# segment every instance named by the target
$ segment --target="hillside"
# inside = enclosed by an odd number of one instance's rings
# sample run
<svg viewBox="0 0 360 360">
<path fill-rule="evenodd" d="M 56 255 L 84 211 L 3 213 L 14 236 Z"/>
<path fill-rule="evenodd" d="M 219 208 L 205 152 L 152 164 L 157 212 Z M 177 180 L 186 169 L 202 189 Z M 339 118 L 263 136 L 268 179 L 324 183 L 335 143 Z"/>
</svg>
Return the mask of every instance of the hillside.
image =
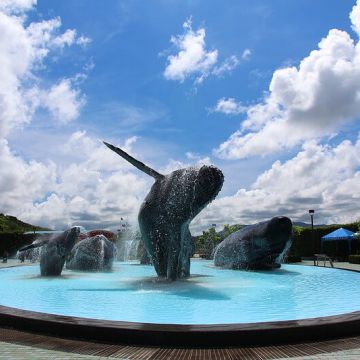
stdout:
<svg viewBox="0 0 360 360">
<path fill-rule="evenodd" d="M 16 217 L 8 215 L 0 214 L 0 233 L 23 233 L 28 231 L 41 230 L 49 230 L 49 229 L 36 226 L 23 222 L 17 219 Z"/>
</svg>

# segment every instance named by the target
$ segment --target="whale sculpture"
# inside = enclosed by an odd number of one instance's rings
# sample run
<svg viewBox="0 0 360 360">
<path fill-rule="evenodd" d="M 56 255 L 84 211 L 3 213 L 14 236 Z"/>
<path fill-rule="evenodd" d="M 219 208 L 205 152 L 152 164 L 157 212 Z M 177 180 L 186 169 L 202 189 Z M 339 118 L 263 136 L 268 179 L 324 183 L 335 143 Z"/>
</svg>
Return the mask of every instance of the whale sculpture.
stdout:
<svg viewBox="0 0 360 360">
<path fill-rule="evenodd" d="M 219 267 L 235 269 L 262 270 L 276 268 L 280 267 L 280 261 L 290 247 L 291 243 L 292 227 L 292 223 L 290 219 L 286 217 L 275 217 L 270 220 L 247 226 L 231 234 L 226 238 L 215 248 L 214 257 L 214 264 Z"/>
<path fill-rule="evenodd" d="M 140 229 L 145 248 L 158 275 L 172 280 L 190 276 L 190 259 L 192 251 L 192 239 L 189 229 L 189 225 L 193 218 L 208 204 L 214 199 L 221 189 L 224 179 L 222 171 L 213 166 L 203 166 L 199 168 L 191 167 L 174 171 L 167 175 L 163 175 L 150 168 L 141 162 L 135 159 L 122 150 L 104 141 L 104 144 L 140 170 L 153 177 L 155 182 L 142 204 L 138 216 Z"/>
<path fill-rule="evenodd" d="M 117 250 L 115 245 L 103 235 L 96 235 L 96 236 L 84 239 L 79 242 L 74 246 L 66 263 L 66 269 L 85 271 L 110 271 L 112 268 L 113 262 L 117 254 Z"/>
<path fill-rule="evenodd" d="M 24 250 L 24 252 L 21 248 L 19 251 L 18 250 L 16 256 L 21 262 L 25 262 L 23 261 L 28 260 L 33 263 L 38 261 L 40 260 L 41 252 L 41 248 L 42 244 L 38 246 L 41 246 L 39 247 L 35 247 L 35 246 L 27 250 Z M 33 241 L 31 245 L 35 245 L 38 243 L 42 243 L 42 241 L 40 239 L 36 239 L 38 240 Z"/>
<path fill-rule="evenodd" d="M 66 258 L 70 253 L 75 244 L 80 232 L 79 227 L 74 227 L 70 229 L 65 231 L 58 236 L 53 238 L 41 241 L 35 242 L 19 250 L 20 251 L 24 251 L 42 246 L 40 257 L 40 271 L 42 276 L 57 276 L 61 275 L 62 270 L 66 260 Z"/>
</svg>

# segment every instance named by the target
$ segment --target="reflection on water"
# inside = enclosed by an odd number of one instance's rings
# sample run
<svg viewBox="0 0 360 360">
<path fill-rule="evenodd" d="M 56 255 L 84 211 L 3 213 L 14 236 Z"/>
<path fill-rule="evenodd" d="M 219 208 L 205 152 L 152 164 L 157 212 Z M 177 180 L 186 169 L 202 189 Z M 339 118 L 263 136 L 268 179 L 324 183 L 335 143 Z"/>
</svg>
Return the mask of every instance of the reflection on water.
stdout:
<svg viewBox="0 0 360 360">
<path fill-rule="evenodd" d="M 140 291 L 153 292 L 157 292 L 161 291 L 164 295 L 169 295 L 195 299 L 206 299 L 211 301 L 228 300 L 231 298 L 221 291 L 201 286 L 202 282 L 200 280 L 196 281 L 195 278 L 208 278 L 206 274 L 201 276 L 194 276 L 187 280 L 185 279 L 174 282 L 169 280 L 155 277 L 148 277 L 131 281 L 125 282 L 125 285 L 120 283 L 118 288 L 106 288 L 102 287 L 96 288 L 71 288 L 67 291 L 104 292 L 136 292 Z"/>
</svg>

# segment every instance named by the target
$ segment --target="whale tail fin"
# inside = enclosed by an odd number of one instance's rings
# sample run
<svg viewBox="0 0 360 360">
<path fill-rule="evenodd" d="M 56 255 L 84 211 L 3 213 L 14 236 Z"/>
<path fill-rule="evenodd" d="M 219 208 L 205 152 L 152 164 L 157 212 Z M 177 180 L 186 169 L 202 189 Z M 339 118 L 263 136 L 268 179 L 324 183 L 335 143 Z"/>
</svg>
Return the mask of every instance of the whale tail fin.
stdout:
<svg viewBox="0 0 360 360">
<path fill-rule="evenodd" d="M 40 247 L 44 245 L 50 241 L 48 240 L 44 240 L 42 241 L 41 241 L 34 243 L 31 244 L 23 247 L 18 250 L 20 252 L 21 252 L 31 249 Z"/>
<path fill-rule="evenodd" d="M 157 172 L 143 163 L 137 160 L 131 156 L 129 155 L 124 151 L 119 148 L 112 145 L 104 141 L 103 143 L 110 149 L 115 152 L 129 162 L 134 166 L 148 175 L 156 179 L 157 181 L 165 177 L 161 174 Z"/>
</svg>

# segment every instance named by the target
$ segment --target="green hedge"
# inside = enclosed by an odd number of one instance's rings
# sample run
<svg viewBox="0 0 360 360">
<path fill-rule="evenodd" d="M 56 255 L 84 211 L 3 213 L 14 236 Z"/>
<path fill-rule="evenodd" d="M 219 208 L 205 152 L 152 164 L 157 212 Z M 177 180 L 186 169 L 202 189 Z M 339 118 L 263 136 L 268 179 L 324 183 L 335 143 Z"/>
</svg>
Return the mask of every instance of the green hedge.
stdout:
<svg viewBox="0 0 360 360">
<path fill-rule="evenodd" d="M 301 262 L 302 260 L 300 256 L 294 255 L 288 255 L 284 260 L 285 263 L 294 263 Z"/>
<path fill-rule="evenodd" d="M 323 248 L 321 251 L 321 237 L 342 227 L 355 232 L 359 230 L 359 222 L 355 222 L 348 224 L 341 224 L 317 227 L 312 230 L 311 227 L 302 227 L 294 226 L 293 233 L 293 242 L 289 254 L 304 257 L 312 257 L 314 253 L 318 253 L 322 252 L 332 257 L 336 257 L 342 260 L 347 260 L 348 252 L 348 241 L 329 241 L 323 243 Z M 359 240 L 354 240 L 351 245 L 352 253 L 356 253 L 360 252 L 360 244 Z"/>
<path fill-rule="evenodd" d="M 360 264 L 360 255 L 350 255 L 349 258 L 349 263 L 358 264 Z"/>
<path fill-rule="evenodd" d="M 212 227 L 205 231 L 203 231 L 203 234 L 199 236 L 193 237 L 194 248 L 194 252 L 200 255 L 201 258 L 212 259 L 214 250 L 217 245 L 229 235 L 234 232 L 240 229 L 243 225 L 236 224 L 234 225 L 228 225 L 227 223 L 221 231 L 217 232 L 214 227 Z"/>
<path fill-rule="evenodd" d="M 14 256 L 19 248 L 32 243 L 35 240 L 36 236 L 35 234 L 29 234 L 9 233 L 0 233 L 0 256 L 1 258 L 6 250 L 8 252 L 10 256 Z"/>
</svg>

